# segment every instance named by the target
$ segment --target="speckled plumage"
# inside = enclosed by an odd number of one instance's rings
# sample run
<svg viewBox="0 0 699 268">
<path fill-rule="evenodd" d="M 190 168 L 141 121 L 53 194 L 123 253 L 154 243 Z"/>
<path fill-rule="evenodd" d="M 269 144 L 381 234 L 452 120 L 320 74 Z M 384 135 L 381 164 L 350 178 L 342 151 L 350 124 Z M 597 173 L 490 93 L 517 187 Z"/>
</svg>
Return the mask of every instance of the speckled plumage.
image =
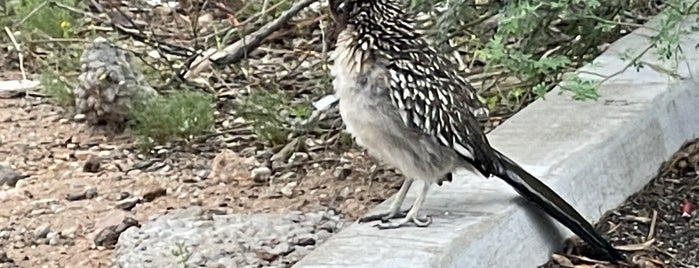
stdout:
<svg viewBox="0 0 699 268">
<path fill-rule="evenodd" d="M 341 115 L 348 131 L 370 154 L 401 171 L 406 178 L 387 214 L 366 217 L 359 221 L 380 219 L 385 222 L 378 224 L 378 228 L 397 228 L 410 222 L 423 228 L 431 223 L 431 217 L 421 219 L 418 213 L 432 184 L 451 180 L 452 172 L 462 167 L 487 177 L 496 176 L 504 180 L 524 197 L 533 202 L 591 244 L 604 252 L 613 260 L 621 259 L 620 255 L 575 209 L 549 188 L 510 159 L 491 147 L 476 118 L 487 116 L 487 111 L 479 101 L 474 89 L 448 60 L 431 47 L 414 28 L 413 17 L 398 0 L 329 0 L 331 13 L 341 28 L 331 59 L 334 63 L 331 72 Z M 399 210 L 407 192 L 415 180 L 423 181 L 422 190 L 410 210 L 405 213 Z M 401 217 L 393 223 L 388 220 Z"/>
<path fill-rule="evenodd" d="M 348 26 L 338 37 L 336 48 L 331 56 L 334 62 L 335 87 L 349 132 L 354 134 L 359 143 L 365 143 L 370 153 L 398 168 L 407 176 L 439 182 L 444 178 L 450 178 L 450 173 L 457 167 L 465 167 L 469 164 L 461 158 L 466 157 L 468 161 L 481 161 L 473 157 L 474 149 L 471 143 L 484 143 L 487 147 L 487 141 L 481 131 L 476 118 L 487 116 L 487 111 L 479 101 L 472 86 L 461 76 L 452 65 L 413 30 L 413 23 L 394 1 L 384 1 L 386 5 L 376 5 L 368 1 L 356 1 L 355 14 L 348 19 Z M 377 133 L 369 134 L 367 127 L 358 129 L 352 118 L 363 111 L 353 111 L 354 107 L 367 106 L 359 102 L 363 97 L 363 92 L 369 92 L 373 95 L 366 101 L 377 103 L 368 109 L 387 110 L 388 111 L 373 111 L 372 115 L 383 115 L 387 117 L 383 121 L 376 117 L 378 125 L 392 125 L 396 133 L 382 140 Z M 421 141 L 414 144 L 409 142 L 390 151 L 405 151 L 402 155 L 410 160 L 392 159 L 401 154 L 384 152 L 385 150 L 373 150 L 375 143 L 407 139 L 402 134 L 412 130 L 409 141 Z M 382 99 L 389 101 L 394 106 L 380 107 L 388 103 Z M 367 123 L 365 119 L 355 120 Z M 381 21 L 379 26 L 373 21 Z M 349 96 L 359 92 L 359 96 Z M 398 148 L 412 148 L 404 150 Z"/>
</svg>

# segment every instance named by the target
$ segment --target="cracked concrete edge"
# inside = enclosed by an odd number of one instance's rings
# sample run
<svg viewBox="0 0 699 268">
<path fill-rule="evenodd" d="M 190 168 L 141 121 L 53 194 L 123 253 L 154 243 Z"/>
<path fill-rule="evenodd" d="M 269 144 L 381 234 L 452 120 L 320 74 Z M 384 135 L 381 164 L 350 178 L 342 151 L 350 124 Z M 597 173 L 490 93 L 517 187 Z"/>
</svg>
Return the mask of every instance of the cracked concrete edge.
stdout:
<svg viewBox="0 0 699 268">
<path fill-rule="evenodd" d="M 493 146 L 519 163 L 566 199 L 593 223 L 605 211 L 616 206 L 647 183 L 656 173 L 660 165 L 686 141 L 699 134 L 699 52 L 694 48 L 699 42 L 699 34 L 681 35 L 685 58 L 675 66 L 682 79 L 674 79 L 649 67 L 637 71 L 632 67 L 601 85 L 599 101 L 572 101 L 569 94 L 560 95 L 556 89 L 518 113 L 488 135 Z M 488 179 L 475 175 L 458 172 L 453 183 L 434 188 L 428 195 L 423 213 L 432 214 L 434 223 L 427 228 L 408 227 L 395 230 L 377 230 L 369 224 L 352 224 L 298 262 L 294 267 L 510 267 L 514 266 L 534 267 L 547 261 L 552 251 L 561 247 L 564 239 L 573 234 L 564 227 L 523 202 L 511 188 L 497 178 Z M 639 29 L 615 42 L 591 64 L 581 69 L 590 72 L 609 74 L 622 70 L 626 64 L 618 55 L 630 48 L 639 53 L 648 43 L 649 29 Z M 654 54 L 650 53 L 641 59 L 647 62 L 670 68 L 669 62 L 659 62 Z M 370 213 L 386 210 L 390 199 L 373 209 Z M 411 189 L 405 206 L 415 198 L 417 190 Z M 660 18 L 656 18 L 646 25 L 656 25 Z M 685 25 L 693 23 L 694 18 L 687 18 Z"/>
</svg>

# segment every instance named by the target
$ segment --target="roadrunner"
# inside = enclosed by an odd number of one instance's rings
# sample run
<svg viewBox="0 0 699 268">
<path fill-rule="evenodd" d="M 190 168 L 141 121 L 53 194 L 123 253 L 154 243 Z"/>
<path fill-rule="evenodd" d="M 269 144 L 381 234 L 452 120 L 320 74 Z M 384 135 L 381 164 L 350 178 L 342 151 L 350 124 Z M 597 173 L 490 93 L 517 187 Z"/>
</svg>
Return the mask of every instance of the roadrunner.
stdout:
<svg viewBox="0 0 699 268">
<path fill-rule="evenodd" d="M 376 226 L 381 229 L 396 228 L 409 224 L 426 227 L 433 221 L 430 216 L 420 217 L 419 211 L 431 186 L 452 180 L 452 172 L 459 168 L 464 168 L 487 177 L 495 176 L 505 181 L 519 193 L 559 221 L 592 246 L 603 251 L 612 260 L 622 260 L 622 256 L 579 213 L 557 194 L 509 158 L 490 146 L 476 119 L 487 114 L 477 98 L 475 90 L 448 60 L 431 47 L 415 29 L 415 20 L 398 0 L 329 0 L 331 15 L 341 29 L 332 55 L 333 65 L 331 72 L 336 95 L 339 99 L 340 114 L 347 128 L 359 145 L 367 149 L 368 153 L 401 171 L 405 179 L 387 213 L 363 218 L 359 222 L 382 220 Z M 410 209 L 402 212 L 401 206 L 409 189 L 415 180 L 423 181 L 421 191 Z"/>
</svg>

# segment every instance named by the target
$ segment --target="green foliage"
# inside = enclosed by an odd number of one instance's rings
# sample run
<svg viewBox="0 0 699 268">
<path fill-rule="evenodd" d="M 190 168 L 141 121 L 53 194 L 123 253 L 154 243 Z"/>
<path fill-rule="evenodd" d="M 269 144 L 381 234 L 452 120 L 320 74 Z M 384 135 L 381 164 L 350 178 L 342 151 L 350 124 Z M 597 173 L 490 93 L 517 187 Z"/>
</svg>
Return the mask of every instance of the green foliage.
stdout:
<svg viewBox="0 0 699 268">
<path fill-rule="evenodd" d="M 533 54 L 515 50 L 510 50 L 505 47 L 501 36 L 496 35 L 491 41 L 487 43 L 486 47 L 479 51 L 479 55 L 488 61 L 487 71 L 497 66 L 504 66 L 514 73 L 518 78 L 527 81 L 541 77 L 546 77 L 555 75 L 571 63 L 570 59 L 562 55 L 556 55 L 548 57 L 542 57 L 537 59 Z"/>
<path fill-rule="evenodd" d="M 191 267 L 187 264 L 193 253 L 186 245 L 184 242 L 177 242 L 173 248 L 171 249 L 171 253 L 174 257 L 178 258 L 178 263 L 182 265 L 183 268 Z"/>
<path fill-rule="evenodd" d="M 466 51 L 475 51 L 475 57 L 485 63 L 485 71 L 502 70 L 522 81 L 524 87 L 516 86 L 517 90 L 532 91 L 531 95 L 521 92 L 500 96 L 491 96 L 486 99 L 487 106 L 494 106 L 502 99 L 521 100 L 520 96 L 534 96 L 541 97 L 557 83 L 563 79 L 563 74 L 590 62 L 599 52 L 596 46 L 617 40 L 624 32 L 629 32 L 640 26 L 630 18 L 654 16 L 657 11 L 653 7 L 663 3 L 663 8 L 660 12 L 663 17 L 656 28 L 657 32 L 650 39 L 657 55 L 666 60 L 676 56 L 681 50 L 679 46 L 680 23 L 687 15 L 696 13 L 698 1 L 676 0 L 657 1 L 647 0 L 619 0 L 602 2 L 597 0 L 529 0 L 507 1 L 485 0 L 411 0 L 412 4 L 417 10 L 433 14 L 435 26 L 428 34 L 445 53 L 455 49 L 446 45 L 466 46 Z M 596 90 L 599 83 L 578 78 L 567 78 L 563 90 L 573 93 L 572 98 L 578 100 L 597 99 L 599 95 Z M 632 66 L 638 69 L 646 65 L 639 62 L 637 57 L 629 58 Z M 699 30 L 699 19 L 696 27 L 693 31 Z M 493 21 L 493 14 L 499 14 Z"/>
<path fill-rule="evenodd" d="M 61 106 L 74 106 L 74 97 L 72 93 L 72 88 L 76 82 L 80 69 L 79 60 L 81 52 L 78 46 L 58 47 L 42 62 L 39 69 L 40 75 L 40 80 L 42 87 L 42 92 L 50 96 L 54 103 Z"/>
<path fill-rule="evenodd" d="M 8 0 L 6 14 L 13 19 L 0 21 L 4 24 L 13 24 L 20 30 L 26 31 L 31 34 L 40 33 L 56 38 L 63 38 L 75 36 L 75 26 L 79 18 L 77 14 L 57 6 L 53 3 L 58 3 L 72 7 L 82 7 L 82 1 L 78 0 L 55 0 L 51 1 L 37 0 Z"/>
<path fill-rule="evenodd" d="M 286 143 L 291 130 L 288 124 L 288 118 L 295 118 L 304 119 L 308 118 L 313 110 L 312 105 L 310 101 L 305 101 L 298 103 L 292 103 L 289 96 L 278 90 L 273 84 L 272 87 L 267 89 L 261 88 L 256 88 L 249 93 L 236 108 L 237 114 L 251 123 L 254 131 L 257 136 L 273 145 Z"/>
<path fill-rule="evenodd" d="M 577 76 L 571 76 L 565 80 L 561 88 L 561 92 L 567 91 L 572 93 L 572 99 L 581 101 L 588 100 L 597 100 L 600 96 L 596 88 L 600 85 L 597 81 L 582 79 Z"/>
<path fill-rule="evenodd" d="M 133 103 L 133 108 L 130 115 L 130 127 L 134 132 L 140 145 L 144 148 L 148 148 L 154 145 L 164 143 L 176 139 L 187 139 L 204 133 L 212 128 L 214 124 L 214 115 L 215 109 L 213 103 L 213 98 L 209 95 L 203 93 L 192 91 L 186 88 L 172 91 L 169 95 L 151 97 L 139 102 Z"/>
<path fill-rule="evenodd" d="M 46 70 L 41 73 L 40 77 L 40 81 L 42 86 L 42 91 L 46 94 L 50 96 L 55 103 L 61 106 L 74 106 L 74 97 L 72 91 L 69 84 L 65 82 L 65 78 L 59 77 L 49 70 Z"/>
</svg>

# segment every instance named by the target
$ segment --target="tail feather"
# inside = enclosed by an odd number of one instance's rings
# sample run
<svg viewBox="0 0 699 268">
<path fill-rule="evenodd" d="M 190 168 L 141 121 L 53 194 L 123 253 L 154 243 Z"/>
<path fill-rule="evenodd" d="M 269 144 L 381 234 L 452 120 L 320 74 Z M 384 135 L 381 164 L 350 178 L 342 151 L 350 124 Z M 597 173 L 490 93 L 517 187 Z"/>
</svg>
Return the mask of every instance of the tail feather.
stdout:
<svg viewBox="0 0 699 268">
<path fill-rule="evenodd" d="M 585 219 L 569 204 L 551 189 L 525 170 L 512 160 L 496 150 L 495 151 L 496 155 L 501 165 L 493 174 L 502 179 L 515 189 L 520 195 L 533 202 L 551 216 L 564 225 L 589 244 L 598 249 L 606 253 L 610 258 L 614 262 L 623 260 L 622 255 L 604 238 L 597 232 L 589 222 Z"/>
</svg>

